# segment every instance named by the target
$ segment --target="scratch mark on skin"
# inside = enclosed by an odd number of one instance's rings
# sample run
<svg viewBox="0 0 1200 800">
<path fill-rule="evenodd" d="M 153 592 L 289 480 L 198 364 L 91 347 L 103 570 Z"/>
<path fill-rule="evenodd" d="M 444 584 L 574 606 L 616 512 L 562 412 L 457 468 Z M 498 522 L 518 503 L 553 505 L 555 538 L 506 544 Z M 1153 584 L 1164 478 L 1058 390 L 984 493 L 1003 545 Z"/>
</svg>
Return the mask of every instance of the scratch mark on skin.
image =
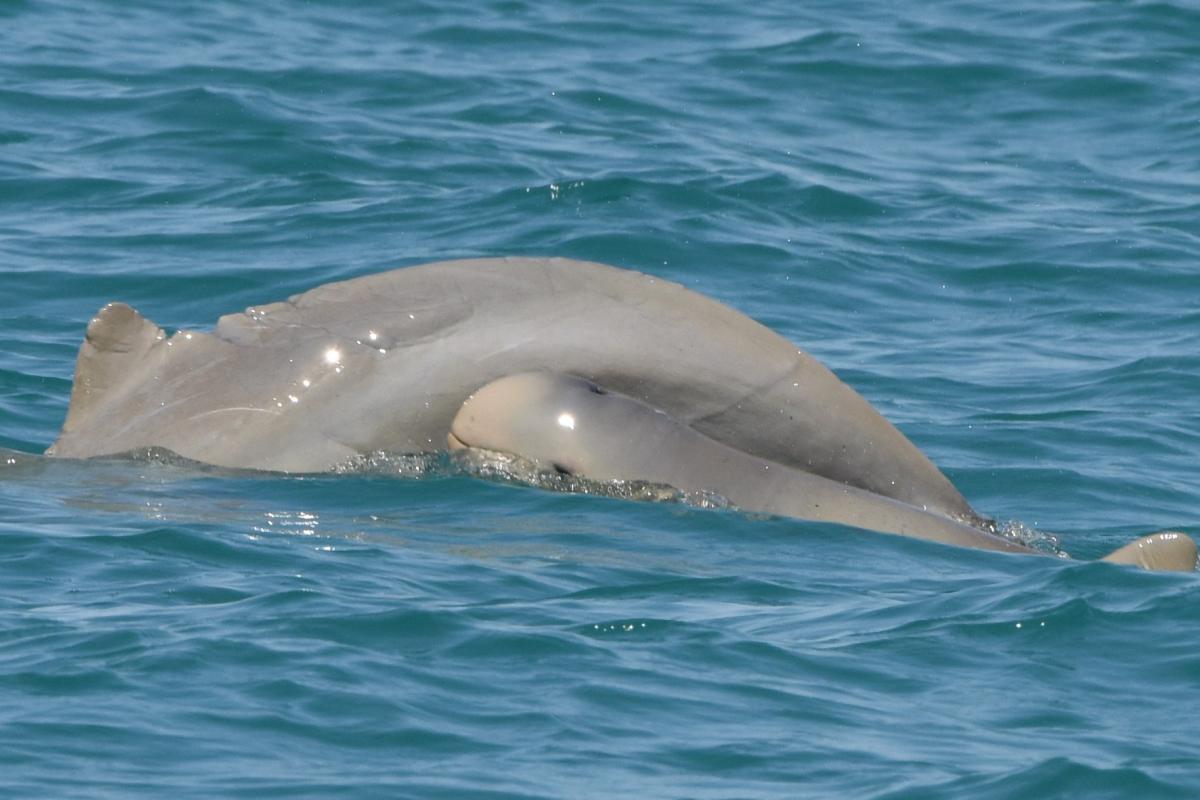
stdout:
<svg viewBox="0 0 1200 800">
<path fill-rule="evenodd" d="M 280 416 L 282 412 L 276 409 L 271 409 L 252 407 L 228 407 L 226 408 L 216 409 L 193 415 L 187 419 L 194 420 L 209 416 L 230 412 L 252 412 L 263 413 L 275 416 Z"/>
</svg>

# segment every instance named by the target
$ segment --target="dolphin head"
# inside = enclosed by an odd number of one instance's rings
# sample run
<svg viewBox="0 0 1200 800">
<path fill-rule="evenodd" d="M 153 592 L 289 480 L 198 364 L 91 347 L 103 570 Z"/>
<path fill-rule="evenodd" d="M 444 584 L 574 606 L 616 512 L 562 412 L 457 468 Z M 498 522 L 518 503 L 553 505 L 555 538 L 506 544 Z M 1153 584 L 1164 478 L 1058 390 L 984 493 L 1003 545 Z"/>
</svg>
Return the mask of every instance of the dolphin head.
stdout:
<svg viewBox="0 0 1200 800">
<path fill-rule="evenodd" d="M 612 463 L 611 455 L 628 441 L 631 432 L 623 427 L 623 403 L 636 404 L 633 400 L 608 393 L 590 381 L 575 376 L 548 372 L 526 372 L 503 377 L 480 388 L 466 400 L 452 422 L 447 439 L 450 449 L 475 448 L 515 454 L 562 473 L 583 474 L 600 479 L 622 477 L 609 474 L 604 465 Z"/>
</svg>

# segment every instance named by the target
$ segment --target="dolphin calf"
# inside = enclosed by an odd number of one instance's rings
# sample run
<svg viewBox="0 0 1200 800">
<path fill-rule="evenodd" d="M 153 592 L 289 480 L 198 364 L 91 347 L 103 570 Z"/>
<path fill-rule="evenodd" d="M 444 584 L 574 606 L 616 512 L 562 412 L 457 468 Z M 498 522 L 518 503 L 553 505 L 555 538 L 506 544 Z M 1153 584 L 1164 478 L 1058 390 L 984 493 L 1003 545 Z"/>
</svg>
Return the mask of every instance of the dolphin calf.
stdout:
<svg viewBox="0 0 1200 800">
<path fill-rule="evenodd" d="M 942 515 L 923 511 L 906 503 L 746 453 L 715 441 L 666 414 L 632 398 L 600 388 L 591 381 L 559 373 L 536 372 L 511 375 L 492 382 L 472 394 L 453 419 L 447 439 L 451 450 L 471 448 L 517 454 L 548 470 L 604 481 L 634 479 L 669 485 L 684 491 L 716 491 L 740 509 L 843 524 L 977 548 L 1025 552 L 1030 548 Z"/>
<path fill-rule="evenodd" d="M 213 332 L 179 331 L 171 335 L 124 303 L 106 305 L 91 321 L 79 353 L 71 399 L 62 431 L 46 455 L 82 458 L 160 447 L 197 461 L 221 466 L 290 472 L 319 472 L 371 451 L 425 452 L 444 448 L 451 425 L 472 393 L 504 377 L 538 372 L 577 377 L 675 422 L 681 435 L 687 431 L 749 458 L 848 489 L 835 521 L 874 527 L 885 499 L 901 504 L 931 529 L 949 522 L 983 532 L 986 522 L 927 458 L 863 398 L 807 353 L 748 317 L 671 281 L 595 263 L 549 258 L 447 260 L 324 285 L 288 299 L 220 317 Z"/>
<path fill-rule="evenodd" d="M 739 508 L 818 521 L 826 521 L 949 544 L 1001 551 L 1033 553 L 1032 549 L 984 529 L 868 491 L 745 453 L 709 438 L 645 403 L 604 389 L 590 381 L 559 373 L 538 372 L 509 375 L 481 387 L 465 402 L 452 422 L 447 438 L 451 450 L 476 449 L 518 454 L 544 469 L 603 481 L 637 479 L 668 485 L 684 491 L 716 491 Z M 1194 569 L 1197 547 L 1187 535 L 1166 531 L 1143 537 L 1105 556 L 1103 560 L 1155 569 Z"/>
</svg>

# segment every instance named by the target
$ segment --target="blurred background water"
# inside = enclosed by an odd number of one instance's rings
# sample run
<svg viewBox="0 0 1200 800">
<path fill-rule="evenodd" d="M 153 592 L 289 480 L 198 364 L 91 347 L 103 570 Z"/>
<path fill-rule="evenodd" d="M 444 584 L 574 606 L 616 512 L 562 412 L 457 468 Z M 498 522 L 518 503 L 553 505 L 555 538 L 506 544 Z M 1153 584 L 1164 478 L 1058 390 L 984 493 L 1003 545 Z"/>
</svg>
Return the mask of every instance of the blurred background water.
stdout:
<svg viewBox="0 0 1200 800">
<path fill-rule="evenodd" d="M 787 520 L 540 492 L 439 473 L 419 480 L 376 474 L 306 477 L 233 475 L 160 461 L 76 463 L 38 460 L 64 418 L 76 350 L 89 317 L 105 302 L 120 298 L 169 328 L 210 326 L 219 315 L 339 279 L 442 258 L 508 254 L 560 255 L 618 264 L 677 280 L 752 315 L 822 359 L 924 448 L 981 511 L 1057 534 L 1076 558 L 1094 558 L 1137 534 L 1168 526 L 1200 535 L 1194 455 L 1200 450 L 1200 9 L 1183 2 L 754 3 L 464 2 L 8 2 L 0 5 L 0 446 L 12 451 L 0 462 L 0 794 L 16 797 L 1198 797 L 1199 589 L 1195 575 L 1153 575 L 1099 564 L 998 556 Z"/>
</svg>

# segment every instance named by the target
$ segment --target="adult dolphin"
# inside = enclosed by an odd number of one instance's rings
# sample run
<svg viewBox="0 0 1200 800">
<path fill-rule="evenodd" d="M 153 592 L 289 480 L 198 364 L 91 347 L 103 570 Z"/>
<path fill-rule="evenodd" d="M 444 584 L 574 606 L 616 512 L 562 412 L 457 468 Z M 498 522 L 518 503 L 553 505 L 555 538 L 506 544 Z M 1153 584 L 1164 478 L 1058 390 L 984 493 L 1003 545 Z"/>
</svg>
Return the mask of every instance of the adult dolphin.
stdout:
<svg viewBox="0 0 1200 800">
<path fill-rule="evenodd" d="M 969 524 L 983 521 L 939 470 L 864 399 L 808 354 L 746 316 L 670 281 L 599 264 L 561 259 L 506 258 L 453 261 L 422 265 L 322 286 L 283 301 L 220 317 L 214 333 L 180 331 L 171 336 L 124 304 L 109 304 L 90 323 L 79 355 L 71 401 L 62 431 L 47 455 L 84 458 L 158 446 L 195 460 L 221 466 L 297 472 L 324 471 L 361 453 L 430 451 L 442 448 L 453 419 L 471 392 L 503 376 L 530 371 L 553 371 L 579 376 L 668 414 L 685 426 L 736 450 Z"/>
<path fill-rule="evenodd" d="M 158 445 L 197 461 L 223 466 L 294 472 L 324 471 L 357 454 L 379 450 L 410 452 L 440 449 L 459 406 L 476 388 L 507 374 L 545 369 L 575 374 L 664 410 L 686 425 L 740 450 L 952 516 L 974 518 L 968 503 L 932 463 L 860 396 L 809 355 L 750 318 L 671 281 L 599 264 L 562 259 L 508 258 L 440 262 L 328 284 L 291 298 L 221 317 L 214 333 L 164 331 L 124 304 L 107 305 L 91 322 L 79 356 L 68 416 L 50 455 L 84 458 Z"/>
</svg>

